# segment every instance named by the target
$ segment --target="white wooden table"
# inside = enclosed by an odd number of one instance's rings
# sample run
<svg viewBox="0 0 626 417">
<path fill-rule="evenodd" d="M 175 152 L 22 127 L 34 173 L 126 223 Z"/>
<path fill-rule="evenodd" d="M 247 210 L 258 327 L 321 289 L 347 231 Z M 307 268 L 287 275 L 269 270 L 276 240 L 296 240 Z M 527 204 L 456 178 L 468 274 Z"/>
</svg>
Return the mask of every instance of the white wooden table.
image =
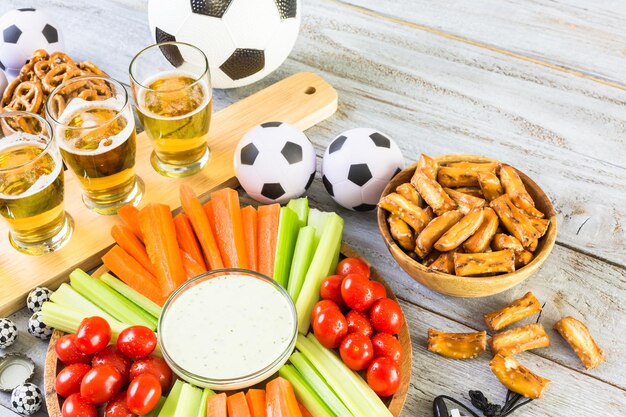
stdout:
<svg viewBox="0 0 626 417">
<path fill-rule="evenodd" d="M 502 159 L 529 174 L 546 190 L 559 214 L 559 238 L 551 256 L 539 272 L 519 286 L 500 295 L 479 299 L 460 299 L 443 296 L 418 285 L 394 263 L 377 231 L 374 214 L 353 213 L 337 209 L 317 178 L 309 194 L 314 206 L 339 211 L 346 221 L 345 240 L 364 254 L 386 277 L 403 302 L 414 344 L 413 379 L 403 416 L 430 416 L 432 399 L 442 393 L 465 399 L 469 389 L 481 389 L 493 402 L 503 402 L 505 391 L 488 369 L 489 353 L 469 361 L 452 361 L 425 351 L 425 339 L 428 326 L 448 331 L 483 329 L 482 314 L 532 290 L 546 306 L 542 320 L 551 338 L 552 347 L 518 355 L 523 363 L 554 382 L 545 397 L 515 414 L 526 416 L 626 416 L 626 177 L 626 3 L 620 0 L 476 0 L 471 2 L 460 0 L 304 0 L 302 32 L 290 57 L 280 69 L 258 84 L 236 90 L 218 91 L 215 95 L 218 110 L 294 72 L 306 70 L 319 73 L 339 90 L 340 103 L 337 115 L 307 132 L 320 156 L 329 142 L 339 132 L 357 126 L 372 126 L 389 134 L 399 143 L 408 164 L 421 154 L 474 153 Z M 150 43 L 145 0 L 30 0 L 2 0 L 0 12 L 16 7 L 45 8 L 63 27 L 70 56 L 95 61 L 116 78 L 126 82 L 128 63 L 137 50 Z M 550 326 L 563 315 L 572 315 L 587 323 L 606 353 L 607 362 L 592 371 L 585 371 L 574 354 Z M 37 383 L 41 383 L 44 345 L 24 332 L 12 350 L 26 351 L 38 361 Z M 22 311 L 13 317 L 24 330 L 27 314 Z M 0 416 L 15 415 L 0 405 Z M 1 394 L 0 403 L 8 407 L 8 395 Z"/>
</svg>

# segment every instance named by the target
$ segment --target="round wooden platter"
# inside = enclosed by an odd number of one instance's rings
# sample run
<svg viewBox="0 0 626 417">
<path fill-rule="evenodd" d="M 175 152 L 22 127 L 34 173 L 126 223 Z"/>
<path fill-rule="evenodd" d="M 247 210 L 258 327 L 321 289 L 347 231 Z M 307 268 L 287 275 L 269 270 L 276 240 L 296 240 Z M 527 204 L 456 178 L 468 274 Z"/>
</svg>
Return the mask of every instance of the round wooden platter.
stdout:
<svg viewBox="0 0 626 417">
<path fill-rule="evenodd" d="M 399 334 L 398 338 L 403 349 L 403 357 L 400 365 L 401 371 L 401 383 L 397 392 L 390 397 L 383 400 L 391 412 L 395 417 L 399 417 L 404 406 L 408 392 L 411 379 L 412 365 L 412 346 L 408 327 L 405 314 L 405 321 Z M 49 344 L 46 355 L 44 375 L 45 393 L 45 397 L 48 413 L 50 417 L 62 417 L 61 409 L 62 399 L 56 394 L 55 385 L 56 376 L 62 368 L 62 364 L 58 360 L 55 349 L 56 342 L 64 333 L 55 329 L 52 335 Z M 388 297 L 397 302 L 397 299 L 395 295 L 383 277 L 377 272 L 375 268 L 371 268 L 371 279 L 379 282 L 383 284 L 387 292 Z M 342 257 L 362 257 L 348 245 L 343 244 L 341 250 Z M 102 266 L 92 274 L 97 277 L 109 270 L 106 267 Z"/>
</svg>

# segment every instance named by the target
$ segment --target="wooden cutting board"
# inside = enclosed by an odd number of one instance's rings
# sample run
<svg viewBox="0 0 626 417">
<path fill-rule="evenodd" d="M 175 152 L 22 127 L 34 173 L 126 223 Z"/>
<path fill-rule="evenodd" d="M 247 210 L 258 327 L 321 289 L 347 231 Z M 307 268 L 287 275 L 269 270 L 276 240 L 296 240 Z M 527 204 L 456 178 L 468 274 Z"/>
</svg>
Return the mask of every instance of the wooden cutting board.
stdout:
<svg viewBox="0 0 626 417">
<path fill-rule="evenodd" d="M 237 185 L 233 167 L 233 152 L 240 138 L 255 125 L 269 121 L 280 121 L 292 124 L 304 130 L 331 116 L 337 109 L 337 93 L 332 86 L 314 73 L 298 73 L 258 92 L 214 114 L 211 123 L 209 144 L 212 158 L 202 172 L 188 178 L 176 179 L 163 177 L 154 171 L 149 160 L 152 148 L 145 133 L 138 135 L 136 169 L 137 173 L 144 181 L 146 188 L 140 207 L 147 202 L 156 202 L 167 204 L 173 209 L 180 207 L 178 188 L 182 182 L 189 184 L 199 195 L 203 195 L 218 187 Z M 91 269 L 101 264 L 100 256 L 114 243 L 109 233 L 112 225 L 119 221 L 117 216 L 103 216 L 90 211 L 84 206 L 76 178 L 70 172 L 65 173 L 65 207 L 75 222 L 74 233 L 69 243 L 57 252 L 36 257 L 22 254 L 12 248 L 8 240 L 6 223 L 2 223 L 0 242 L 0 317 L 5 316 L 25 306 L 25 298 L 29 291 L 37 286 L 44 286 L 54 289 L 68 278 L 68 273 L 76 268 Z"/>
</svg>

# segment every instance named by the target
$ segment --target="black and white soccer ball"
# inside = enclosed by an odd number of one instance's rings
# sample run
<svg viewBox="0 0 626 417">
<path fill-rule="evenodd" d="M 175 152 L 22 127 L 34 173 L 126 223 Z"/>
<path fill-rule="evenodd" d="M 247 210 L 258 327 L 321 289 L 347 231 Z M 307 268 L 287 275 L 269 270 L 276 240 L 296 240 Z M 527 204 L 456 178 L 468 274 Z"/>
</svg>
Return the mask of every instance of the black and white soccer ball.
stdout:
<svg viewBox="0 0 626 417">
<path fill-rule="evenodd" d="M 12 391 L 11 398 L 11 405 L 14 411 L 23 415 L 30 415 L 34 414 L 40 410 L 43 403 L 43 398 L 40 390 L 34 383 L 26 383 L 19 385 Z"/>
<path fill-rule="evenodd" d="M 300 0 L 150 0 L 148 9 L 150 29 L 156 42 L 177 41 L 189 43 L 201 49 L 208 58 L 213 86 L 217 88 L 231 88 L 246 85 L 259 80 L 278 68 L 287 57 L 294 45 L 299 31 L 300 21 Z"/>
<path fill-rule="evenodd" d="M 18 333 L 16 325 L 10 320 L 6 318 L 0 318 L 0 348 L 2 349 L 10 347 L 16 340 Z"/>
<path fill-rule="evenodd" d="M 43 11 L 32 8 L 22 8 L 8 11 L 0 19 L 0 69 L 15 77 L 22 67 L 31 56 L 35 50 L 42 49 L 49 51 L 59 51 L 64 49 L 64 43 L 62 34 L 58 25 Z"/>
<path fill-rule="evenodd" d="M 52 335 L 53 329 L 45 324 L 42 320 L 42 315 L 40 310 L 31 316 L 28 323 L 28 332 L 32 335 L 43 340 L 49 339 Z"/>
<path fill-rule="evenodd" d="M 331 142 L 325 152 L 322 163 L 322 180 L 327 191 L 336 202 L 347 209 L 358 211 L 367 211 L 375 209 L 384 188 L 394 175 L 401 170 L 404 165 L 404 160 L 400 149 L 392 139 L 377 130 L 366 128 L 355 128 L 342 133 Z"/>
<path fill-rule="evenodd" d="M 316 155 L 312 144 L 301 130 L 287 123 L 275 122 L 267 122 L 253 128 L 243 137 L 236 148 L 234 156 L 234 166 L 236 175 L 240 183 L 248 195 L 262 203 L 284 203 L 293 198 L 301 196 L 310 186 L 315 176 L 316 168 Z"/>
<path fill-rule="evenodd" d="M 37 287 L 29 293 L 27 299 L 27 308 L 33 313 L 40 311 L 42 307 L 44 302 L 49 301 L 52 293 L 50 289 L 43 287 Z"/>
</svg>

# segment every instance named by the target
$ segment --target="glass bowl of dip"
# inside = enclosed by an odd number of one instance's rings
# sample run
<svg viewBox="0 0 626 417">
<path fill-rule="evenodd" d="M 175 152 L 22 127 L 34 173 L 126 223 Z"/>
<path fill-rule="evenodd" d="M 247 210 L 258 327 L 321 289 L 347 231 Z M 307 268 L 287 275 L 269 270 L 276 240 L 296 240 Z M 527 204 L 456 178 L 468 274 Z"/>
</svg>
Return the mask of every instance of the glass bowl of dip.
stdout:
<svg viewBox="0 0 626 417">
<path fill-rule="evenodd" d="M 288 293 L 275 281 L 257 272 L 241 269 L 220 269 L 205 273 L 186 282 L 170 296 L 163 307 L 158 324 L 158 340 L 165 360 L 180 378 L 195 385 L 221 391 L 245 389 L 270 377 L 286 362 L 294 350 L 297 334 L 297 318 L 295 306 Z"/>
</svg>

